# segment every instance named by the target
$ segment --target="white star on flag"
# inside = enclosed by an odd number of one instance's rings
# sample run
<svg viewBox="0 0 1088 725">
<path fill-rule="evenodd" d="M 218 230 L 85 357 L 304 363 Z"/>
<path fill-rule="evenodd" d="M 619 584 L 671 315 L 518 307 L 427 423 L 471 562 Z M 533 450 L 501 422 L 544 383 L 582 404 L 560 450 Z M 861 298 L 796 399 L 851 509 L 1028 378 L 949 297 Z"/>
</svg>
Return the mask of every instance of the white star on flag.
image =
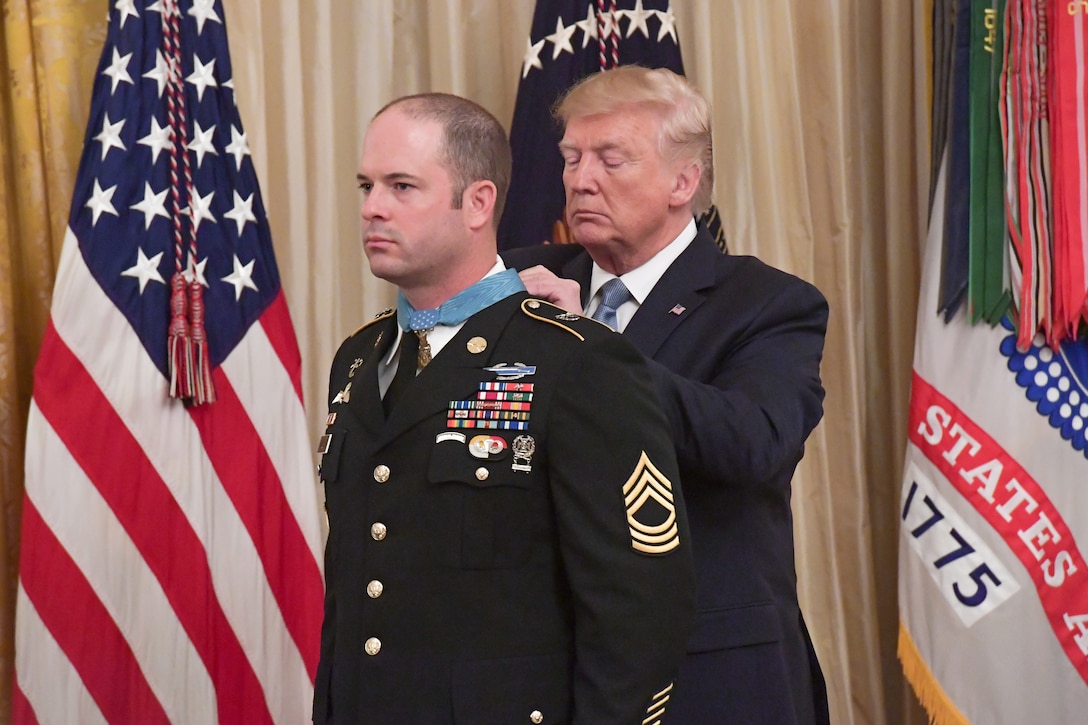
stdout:
<svg viewBox="0 0 1088 725">
<path fill-rule="evenodd" d="M 586 19 L 579 21 L 575 24 L 583 33 L 583 38 L 582 49 L 586 48 L 591 39 L 596 40 L 598 36 L 596 12 L 592 3 L 588 5 Z"/>
<path fill-rule="evenodd" d="M 232 125 L 231 130 L 232 141 L 225 148 L 225 152 L 234 156 L 237 169 L 240 170 L 244 156 L 252 154 L 248 146 L 246 133 L 240 131 Z"/>
<path fill-rule="evenodd" d="M 202 129 L 199 122 L 196 120 L 193 137 L 188 143 L 186 147 L 189 151 L 195 151 L 197 155 L 197 167 L 200 168 L 206 152 L 213 155 L 218 155 L 213 143 L 212 138 L 216 129 L 214 125 L 206 129 Z"/>
<path fill-rule="evenodd" d="M 200 59 L 194 54 L 194 71 L 185 80 L 196 87 L 198 96 L 198 100 L 203 100 L 203 96 L 204 90 L 208 87 L 218 87 L 218 84 L 214 77 L 214 70 L 216 59 L 214 58 L 207 64 L 202 63 Z"/>
<path fill-rule="evenodd" d="M 122 272 L 122 276 L 132 277 L 137 279 L 139 283 L 139 290 L 142 295 L 148 282 L 155 281 L 165 285 L 165 282 L 158 270 L 158 266 L 164 254 L 162 251 L 158 253 L 149 259 L 146 256 L 142 248 L 137 247 L 138 257 L 136 264 Z"/>
<path fill-rule="evenodd" d="M 631 37 L 637 28 L 646 38 L 650 37 L 647 21 L 649 18 L 657 14 L 657 11 L 644 9 L 642 0 L 636 0 L 635 8 L 631 10 L 621 11 L 629 20 L 629 24 L 626 37 Z"/>
<path fill-rule="evenodd" d="M 118 217 L 118 214 L 112 203 L 112 198 L 117 188 L 116 184 L 103 191 L 97 179 L 94 182 L 94 187 L 91 198 L 84 206 L 92 210 L 92 227 L 96 224 L 102 213 L 108 213 Z"/>
<path fill-rule="evenodd" d="M 534 45 L 529 38 L 527 41 L 526 53 L 523 60 L 523 65 L 522 78 L 526 77 L 532 68 L 542 69 L 543 67 L 539 57 L 545 43 L 543 39 Z"/>
<path fill-rule="evenodd" d="M 166 85 L 169 72 L 169 67 L 167 62 L 161 51 L 156 50 L 156 60 L 155 67 L 146 72 L 141 77 L 157 81 L 158 95 L 161 98 Z"/>
<path fill-rule="evenodd" d="M 679 43 L 676 31 L 676 19 L 670 4 L 665 11 L 656 11 L 658 15 L 661 25 L 657 38 L 658 42 L 662 41 L 666 35 L 670 35 L 674 43 Z"/>
<path fill-rule="evenodd" d="M 206 257 L 202 260 L 194 264 L 194 258 L 189 255 L 187 266 L 183 273 L 183 277 L 187 282 L 191 283 L 194 279 L 200 283 L 204 288 L 209 286 L 205 277 L 204 272 L 207 261 Z"/>
<path fill-rule="evenodd" d="M 111 93 L 116 91 L 117 86 L 121 82 L 126 82 L 132 85 L 133 81 L 128 71 L 127 67 L 132 57 L 132 53 L 121 56 L 115 47 L 112 52 L 112 60 L 110 65 L 102 71 L 102 74 L 111 77 Z"/>
<path fill-rule="evenodd" d="M 571 44 L 571 39 L 573 35 L 578 29 L 577 25 L 564 26 L 561 18 L 557 18 L 556 23 L 556 29 L 554 33 L 546 36 L 546 40 L 553 44 L 553 52 L 552 59 L 555 60 L 564 51 L 565 51 L 573 54 L 574 50 Z"/>
<path fill-rule="evenodd" d="M 126 21 L 128 17 L 132 17 L 139 18 L 139 15 L 134 6 L 134 0 L 117 0 L 114 7 L 120 13 L 119 22 L 120 27 L 123 29 Z"/>
<path fill-rule="evenodd" d="M 236 190 L 234 193 L 234 207 L 229 211 L 224 213 L 224 216 L 235 221 L 237 226 L 238 236 L 241 237 L 247 221 L 256 223 L 256 217 L 252 211 L 252 207 L 254 195 L 250 194 L 244 201 Z"/>
<path fill-rule="evenodd" d="M 248 264 L 242 265 L 236 254 L 233 258 L 234 271 L 229 275 L 221 280 L 235 286 L 236 301 L 240 299 L 243 289 L 247 288 L 255 291 L 259 291 L 252 279 L 252 273 L 255 260 L 251 260 Z"/>
<path fill-rule="evenodd" d="M 182 211 L 191 215 L 193 225 L 193 233 L 197 234 L 202 219 L 210 220 L 213 223 L 218 223 L 210 210 L 215 192 L 214 190 L 210 192 L 205 196 L 201 196 L 198 190 L 194 188 L 190 208 Z"/>
<path fill-rule="evenodd" d="M 196 18 L 198 30 L 198 35 L 203 32 L 204 24 L 207 20 L 211 20 L 215 22 L 222 22 L 214 8 L 214 0 L 194 0 L 192 7 L 188 10 L 188 14 Z"/>
<path fill-rule="evenodd" d="M 166 218 L 170 218 L 165 208 L 165 200 L 170 188 L 166 188 L 157 194 L 153 191 L 150 183 L 145 182 L 144 199 L 129 208 L 142 212 L 145 216 L 145 230 L 147 230 L 155 217 L 160 216 Z"/>
<path fill-rule="evenodd" d="M 156 118 L 152 115 L 151 120 L 151 126 L 148 135 L 138 140 L 138 144 L 149 146 L 152 154 L 152 164 L 156 162 L 160 151 L 166 148 L 170 143 L 171 130 L 169 126 L 164 127 L 160 127 Z"/>
<path fill-rule="evenodd" d="M 127 150 L 125 146 L 120 139 L 120 133 L 127 120 L 123 118 L 116 123 L 112 123 L 107 112 L 103 121 L 102 129 L 98 135 L 94 137 L 94 141 L 99 141 L 102 145 L 102 153 L 101 158 L 104 159 L 111 148 L 118 148 L 122 150 Z"/>
</svg>

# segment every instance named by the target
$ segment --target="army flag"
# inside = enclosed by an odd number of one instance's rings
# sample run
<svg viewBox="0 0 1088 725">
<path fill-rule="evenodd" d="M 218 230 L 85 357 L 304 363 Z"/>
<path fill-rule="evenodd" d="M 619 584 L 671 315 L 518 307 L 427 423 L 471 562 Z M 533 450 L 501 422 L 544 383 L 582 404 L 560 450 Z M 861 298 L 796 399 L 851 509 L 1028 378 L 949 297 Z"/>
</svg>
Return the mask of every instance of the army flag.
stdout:
<svg viewBox="0 0 1088 725">
<path fill-rule="evenodd" d="M 20 566 L 17 596 L 13 720 L 17 723 L 297 723 L 309 720 L 318 654 L 323 595 L 315 477 L 303 410 L 300 356 L 279 278 L 248 142 L 235 103 L 223 10 L 219 0 L 110 1 L 107 39 L 95 76 L 88 126 L 46 331 L 37 366 L 28 426 Z"/>
<path fill-rule="evenodd" d="M 538 0 L 525 50 L 510 137 L 513 154 L 513 176 L 498 236 L 500 250 L 549 242 L 569 242 L 563 222 L 565 200 L 562 182 L 562 158 L 557 148 L 562 133 L 552 114 L 555 103 L 568 88 L 585 76 L 623 64 L 637 64 L 651 68 L 665 67 L 683 76 L 684 72 L 674 14 L 670 0 Z M 712 207 L 701 220 L 724 250 L 725 242 L 716 208 Z"/>
<path fill-rule="evenodd" d="M 1047 347 L 1041 332 L 1023 352 L 1016 347 L 1017 333 L 1008 321 L 999 326 L 971 325 L 963 307 L 946 323 L 938 313 L 941 225 L 932 221 L 925 254 L 914 361 L 907 447 L 900 500 L 899 589 L 900 622 L 899 655 L 908 679 L 936 724 L 1016 725 L 1027 722 L 1080 723 L 1088 709 L 1088 568 L 1082 548 L 1088 540 L 1088 342 L 1067 342 L 1057 349 Z M 930 220 L 942 219 L 948 163 L 943 164 Z"/>
</svg>

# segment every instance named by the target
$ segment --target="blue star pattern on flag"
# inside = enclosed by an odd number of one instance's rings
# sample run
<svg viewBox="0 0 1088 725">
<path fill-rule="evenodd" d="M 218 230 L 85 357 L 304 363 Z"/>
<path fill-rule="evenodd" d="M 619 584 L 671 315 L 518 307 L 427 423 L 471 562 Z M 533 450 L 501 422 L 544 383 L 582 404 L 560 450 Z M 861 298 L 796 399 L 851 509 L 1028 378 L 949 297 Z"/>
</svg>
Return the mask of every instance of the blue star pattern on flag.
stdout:
<svg viewBox="0 0 1088 725">
<path fill-rule="evenodd" d="M 16 624 L 16 673 L 12 699 L 13 722 L 204 723 L 298 723 L 310 719 L 322 614 L 321 534 L 301 389 L 301 359 L 281 285 L 248 142 L 235 102 L 222 5 L 216 0 L 111 0 L 106 43 L 96 72 L 89 119 L 47 326 L 37 364 L 28 424 Z"/>
<path fill-rule="evenodd" d="M 111 24 L 96 80 L 86 142 L 69 223 L 94 277 L 138 332 L 146 350 L 166 377 L 169 373 L 167 337 L 171 321 L 171 278 L 179 273 L 190 288 L 195 281 L 201 291 L 210 367 L 220 364 L 280 291 L 280 280 L 272 252 L 270 234 L 245 134 L 235 102 L 222 13 L 214 0 L 197 0 L 173 17 L 179 30 L 173 31 L 168 7 L 178 7 L 173 0 L 158 0 L 139 12 L 132 1 L 120 0 L 114 4 L 120 20 Z"/>
<path fill-rule="evenodd" d="M 548 242 L 569 242 L 563 220 L 565 199 L 562 181 L 562 159 L 556 147 L 562 134 L 551 113 L 559 97 L 580 78 L 624 63 L 667 68 L 679 74 L 684 73 L 674 14 L 669 0 L 538 0 L 525 50 L 510 137 L 513 154 L 513 174 L 505 210 L 499 226 L 499 248 L 506 249 Z M 716 208 L 712 207 L 699 222 L 707 225 L 724 250 L 725 242 Z"/>
</svg>

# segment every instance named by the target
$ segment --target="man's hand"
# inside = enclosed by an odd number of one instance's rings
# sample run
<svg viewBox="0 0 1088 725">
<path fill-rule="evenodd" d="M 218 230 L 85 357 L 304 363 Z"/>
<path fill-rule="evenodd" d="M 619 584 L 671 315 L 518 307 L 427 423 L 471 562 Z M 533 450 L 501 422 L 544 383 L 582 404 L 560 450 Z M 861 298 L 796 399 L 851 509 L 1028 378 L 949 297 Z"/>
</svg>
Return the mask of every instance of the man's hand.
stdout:
<svg viewBox="0 0 1088 725">
<path fill-rule="evenodd" d="M 582 314 L 579 284 L 575 281 L 559 277 L 543 266 L 538 265 L 522 271 L 519 275 L 529 294 L 548 301 L 570 312 Z"/>
</svg>

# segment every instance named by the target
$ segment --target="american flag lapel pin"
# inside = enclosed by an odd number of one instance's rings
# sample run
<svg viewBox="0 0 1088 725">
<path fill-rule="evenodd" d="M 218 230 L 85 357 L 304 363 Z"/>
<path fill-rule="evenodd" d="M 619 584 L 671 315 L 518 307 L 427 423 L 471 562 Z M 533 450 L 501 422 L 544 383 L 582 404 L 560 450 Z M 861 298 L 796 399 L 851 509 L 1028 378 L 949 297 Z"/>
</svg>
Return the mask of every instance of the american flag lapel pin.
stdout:
<svg viewBox="0 0 1088 725">
<path fill-rule="evenodd" d="M 686 307 L 680 304 L 676 304 L 673 308 L 670 309 L 669 313 L 678 316 L 686 311 Z"/>
</svg>

